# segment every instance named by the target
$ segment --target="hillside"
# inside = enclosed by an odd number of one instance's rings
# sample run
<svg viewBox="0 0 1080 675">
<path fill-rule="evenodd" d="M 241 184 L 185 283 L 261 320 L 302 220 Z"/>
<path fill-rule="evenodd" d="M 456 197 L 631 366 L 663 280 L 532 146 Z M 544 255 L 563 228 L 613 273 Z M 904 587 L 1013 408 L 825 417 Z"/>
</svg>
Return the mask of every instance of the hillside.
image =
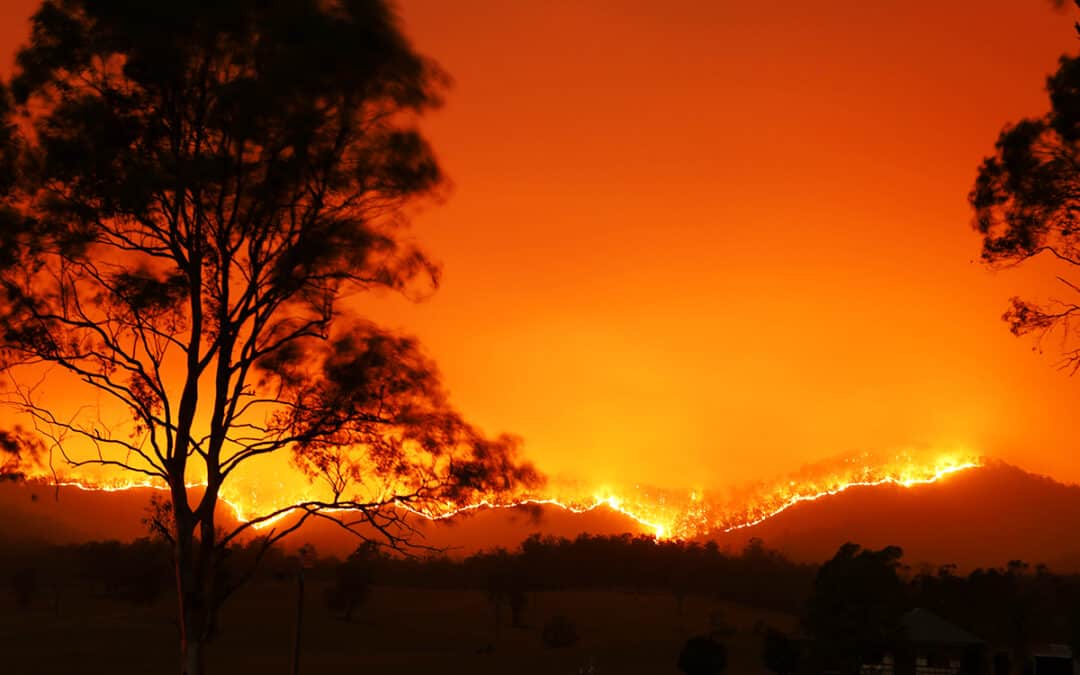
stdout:
<svg viewBox="0 0 1080 675">
<path fill-rule="evenodd" d="M 854 488 L 816 501 L 801 503 L 757 525 L 714 537 L 724 546 L 742 546 L 751 537 L 762 538 L 766 544 L 800 560 L 819 561 L 830 557 L 843 542 L 850 541 L 874 548 L 895 543 L 904 549 L 906 563 L 954 563 L 964 568 L 1003 564 L 1015 558 L 1034 564 L 1042 561 L 1059 570 L 1080 570 L 1080 543 L 1073 535 L 1080 527 L 1080 486 L 1068 485 L 998 462 L 987 466 L 956 474 L 933 484 L 912 487 L 884 486 Z"/>
<path fill-rule="evenodd" d="M 829 558 L 846 540 L 873 548 L 893 544 L 903 547 L 910 565 L 954 563 L 964 568 L 1002 564 L 1016 558 L 1033 564 L 1043 562 L 1060 571 L 1080 571 L 1080 543 L 1071 534 L 1080 528 L 1080 486 L 1068 485 L 999 462 L 947 477 L 938 483 L 907 488 L 895 486 L 861 487 L 795 506 L 755 526 L 711 536 L 724 548 L 740 549 L 754 536 L 797 560 L 815 562 Z M 57 492 L 49 486 L 0 485 L 0 540 L 13 538 L 61 542 L 111 538 L 132 539 L 147 532 L 141 520 L 153 491 L 144 488 L 123 492 L 86 492 L 65 486 Z M 603 507 L 584 514 L 569 513 L 555 507 L 525 507 L 481 512 L 433 523 L 412 517 L 423 544 L 461 555 L 496 546 L 512 548 L 532 533 L 569 537 L 585 532 L 596 534 L 644 533 L 642 528 L 631 519 Z M 331 523 L 314 522 L 290 539 L 294 545 L 310 541 L 323 553 L 347 553 L 356 541 Z"/>
</svg>

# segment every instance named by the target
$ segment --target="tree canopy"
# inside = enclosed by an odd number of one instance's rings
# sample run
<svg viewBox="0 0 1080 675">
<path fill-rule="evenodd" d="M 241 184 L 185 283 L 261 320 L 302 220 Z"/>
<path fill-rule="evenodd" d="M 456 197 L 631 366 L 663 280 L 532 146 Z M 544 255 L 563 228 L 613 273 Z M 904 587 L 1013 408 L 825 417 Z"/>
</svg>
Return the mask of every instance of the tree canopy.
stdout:
<svg viewBox="0 0 1080 675">
<path fill-rule="evenodd" d="M 299 519 L 267 536 L 267 546 L 311 516 L 326 517 L 330 507 L 358 514 L 344 525 L 363 523 L 397 544 L 409 538 L 399 507 L 473 500 L 540 480 L 509 435 L 489 439 L 451 407 L 434 365 L 415 341 L 365 321 L 343 298 L 356 292 L 386 290 L 422 299 L 439 285 L 440 268 L 408 236 L 405 206 L 438 194 L 444 175 L 416 124 L 419 115 L 438 106 L 449 79 L 436 64 L 414 51 L 392 10 L 382 0 L 241 0 L 164 3 L 117 0 L 46 0 L 33 17 L 30 43 L 18 52 L 16 73 L 0 95 L 0 348 L 11 402 L 72 466 L 102 465 L 165 483 L 170 494 L 188 674 L 202 671 L 201 641 L 211 635 L 217 606 L 231 589 L 216 588 L 214 570 L 223 548 L 251 525 L 220 534 L 214 512 L 223 484 L 247 459 L 282 452 L 326 489 L 321 496 L 298 506 Z M 78 382 L 102 402 L 66 415 L 35 386 L 44 374 L 65 384 Z M 131 421 L 110 426 L 101 407 L 125 409 Z M 281 513 L 267 513 L 251 522 L 266 522 Z"/>
<path fill-rule="evenodd" d="M 849 543 L 842 546 L 831 560 L 824 563 L 818 571 L 807 607 L 804 625 L 809 635 L 823 642 L 855 642 L 880 643 L 895 637 L 900 633 L 900 619 L 907 606 L 905 586 L 898 574 L 902 553 L 900 547 L 888 546 L 880 550 L 863 549 L 855 544 Z"/>
<path fill-rule="evenodd" d="M 1049 257 L 1066 270 L 1057 275 L 1064 297 L 1041 303 L 1015 296 L 1003 317 L 1015 335 L 1033 334 L 1041 339 L 1055 333 L 1061 338 L 1062 366 L 1072 374 L 1080 369 L 1080 345 L 1075 342 L 1076 322 L 1080 315 L 1080 279 L 1074 276 L 1080 266 L 1080 57 L 1062 56 L 1056 72 L 1046 80 L 1051 109 L 1041 116 L 1024 119 L 1003 129 L 996 142 L 994 154 L 986 158 L 980 166 L 969 200 L 975 212 L 974 226 L 982 236 L 982 261 L 991 266 L 1015 265 L 1039 256 Z"/>
</svg>

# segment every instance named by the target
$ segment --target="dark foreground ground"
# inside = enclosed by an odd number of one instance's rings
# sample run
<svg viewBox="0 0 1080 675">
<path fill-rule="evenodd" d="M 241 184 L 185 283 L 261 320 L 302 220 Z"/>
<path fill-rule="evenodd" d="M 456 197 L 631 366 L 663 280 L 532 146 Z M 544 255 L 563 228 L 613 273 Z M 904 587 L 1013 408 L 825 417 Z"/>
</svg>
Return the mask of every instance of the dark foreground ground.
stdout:
<svg viewBox="0 0 1080 675">
<path fill-rule="evenodd" d="M 531 596 L 523 629 L 504 627 L 496 644 L 493 611 L 485 593 L 377 587 L 350 624 L 333 617 L 324 606 L 322 585 L 308 583 L 301 670 L 305 675 L 344 674 L 430 675 L 435 673 L 576 675 L 581 667 L 592 662 L 595 674 L 677 674 L 674 664 L 680 647 L 689 636 L 707 631 L 718 615 L 736 631 L 726 639 L 732 660 L 728 673 L 760 673 L 760 637 L 753 628 L 761 620 L 784 630 L 793 627 L 792 617 L 694 598 L 687 599 L 681 616 L 671 595 L 610 592 L 544 592 Z M 153 606 L 139 608 L 73 591 L 60 594 L 59 609 L 54 608 L 51 593 L 44 592 L 33 609 L 18 612 L 9 598 L 0 598 L 0 671 L 7 675 L 71 675 L 93 673 L 145 675 L 176 672 L 176 637 L 170 596 L 163 597 Z M 214 674 L 289 673 L 296 598 L 294 583 L 266 581 L 250 586 L 235 597 L 223 616 L 220 637 L 211 647 L 209 664 Z M 540 636 L 543 623 L 558 613 L 575 622 L 581 640 L 575 648 L 545 649 Z"/>
</svg>

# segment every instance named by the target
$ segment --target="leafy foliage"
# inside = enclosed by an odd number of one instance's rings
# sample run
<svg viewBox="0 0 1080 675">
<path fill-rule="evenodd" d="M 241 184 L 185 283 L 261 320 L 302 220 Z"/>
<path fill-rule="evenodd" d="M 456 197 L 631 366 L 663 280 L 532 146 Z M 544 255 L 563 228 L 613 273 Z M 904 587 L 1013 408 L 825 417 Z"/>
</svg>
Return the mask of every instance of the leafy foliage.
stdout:
<svg viewBox="0 0 1080 675">
<path fill-rule="evenodd" d="M 30 43 L 18 52 L 16 74 L 0 94 L 0 363 L 14 383 L 11 399 L 72 466 L 104 465 L 168 484 L 174 545 L 188 675 L 202 671 L 200 641 L 212 635 L 217 608 L 234 588 L 220 588 L 222 560 L 237 535 L 284 512 L 266 513 L 232 532 L 219 532 L 214 513 L 222 485 L 243 463 L 279 452 L 326 488 L 325 495 L 294 507 L 300 518 L 270 533 L 266 547 L 310 518 L 349 510 L 396 545 L 408 544 L 411 532 L 397 507 L 465 501 L 540 479 L 519 457 L 513 436 L 486 437 L 450 406 L 436 371 L 415 342 L 363 322 L 342 299 L 348 294 L 382 290 L 422 299 L 437 287 L 441 269 L 408 237 L 405 207 L 438 196 L 443 173 L 416 124 L 418 116 L 439 105 L 449 78 L 408 43 L 391 8 L 380 0 L 242 0 L 152 3 L 117 0 L 45 0 L 33 18 Z M 41 398 L 35 385 L 45 365 L 61 382 L 88 387 L 91 399 L 128 411 L 131 422 L 105 424 L 101 407 L 88 406 L 72 414 Z M 197 496 L 188 491 L 191 481 L 206 482 Z"/>
<path fill-rule="evenodd" d="M 325 596 L 327 607 L 331 610 L 339 613 L 346 622 L 351 621 L 354 612 L 368 598 L 379 560 L 378 549 L 367 542 L 360 547 L 334 570 L 334 584 L 326 590 Z"/>
<path fill-rule="evenodd" d="M 1062 56 L 1057 71 L 1046 80 L 1051 109 L 1042 116 L 1023 120 L 1005 127 L 997 139 L 994 154 L 981 163 L 969 200 L 975 212 L 975 228 L 983 236 L 982 260 L 992 266 L 1017 264 L 1040 255 L 1049 257 L 1072 273 L 1080 266 L 1080 57 Z M 1058 331 L 1062 341 L 1063 367 L 1073 373 L 1080 369 L 1080 348 L 1075 345 L 1075 323 L 1080 313 L 1080 287 L 1063 273 L 1057 277 L 1069 299 L 1040 303 L 1016 297 L 1003 317 L 1015 335 L 1035 334 L 1040 339 Z"/>
<path fill-rule="evenodd" d="M 787 675 L 799 671 L 800 655 L 799 644 L 789 636 L 769 626 L 765 631 L 763 640 L 762 661 L 768 670 L 779 675 Z"/>
<path fill-rule="evenodd" d="M 855 544 L 849 543 L 841 547 L 834 557 L 822 565 L 817 574 L 808 604 L 804 626 L 810 635 L 824 642 L 883 642 L 893 639 L 899 634 L 901 614 L 908 608 L 906 588 L 898 573 L 902 552 L 900 548 L 892 546 L 876 551 L 862 548 Z"/>
<path fill-rule="evenodd" d="M 0 429 L 0 481 L 24 479 L 29 471 L 39 468 L 45 451 L 43 445 L 38 438 L 20 427 L 16 427 L 10 430 Z"/>
<path fill-rule="evenodd" d="M 684 646 L 678 657 L 677 664 L 678 669 L 687 675 L 720 675 L 727 667 L 728 659 L 727 650 L 724 644 L 709 636 L 697 636 L 689 639 Z"/>
</svg>

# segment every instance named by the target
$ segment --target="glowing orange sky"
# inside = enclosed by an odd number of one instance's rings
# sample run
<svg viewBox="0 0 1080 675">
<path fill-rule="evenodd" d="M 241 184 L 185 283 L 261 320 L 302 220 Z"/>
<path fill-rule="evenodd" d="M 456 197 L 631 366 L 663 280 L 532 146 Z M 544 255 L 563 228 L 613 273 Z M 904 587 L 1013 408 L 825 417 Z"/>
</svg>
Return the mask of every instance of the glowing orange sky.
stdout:
<svg viewBox="0 0 1080 675">
<path fill-rule="evenodd" d="M 903 447 L 965 446 L 1071 482 L 1080 480 L 1080 463 L 1068 426 L 1080 404 L 1080 382 L 1052 369 L 1052 357 L 1032 355 L 1030 342 L 1013 338 L 999 319 L 1010 294 L 1046 294 L 1045 269 L 991 273 L 979 265 L 966 197 L 979 159 L 990 151 L 1001 124 L 1045 109 L 1042 82 L 1060 53 L 1077 47 L 1071 16 L 1037 0 L 930 2 L 757 3 L 598 1 L 532 2 L 412 0 L 401 5 L 405 24 L 419 49 L 437 59 L 456 79 L 446 107 L 424 125 L 454 184 L 447 203 L 425 209 L 416 219 L 416 235 L 445 265 L 445 286 L 420 306 L 389 298 L 372 304 L 377 319 L 419 335 L 440 364 L 457 406 L 487 431 L 512 431 L 524 437 L 528 454 L 549 473 L 585 480 L 718 488 L 772 475 L 836 454 Z M 23 38 L 34 0 L 9 0 L 0 6 L 0 36 L 9 55 Z"/>
</svg>

